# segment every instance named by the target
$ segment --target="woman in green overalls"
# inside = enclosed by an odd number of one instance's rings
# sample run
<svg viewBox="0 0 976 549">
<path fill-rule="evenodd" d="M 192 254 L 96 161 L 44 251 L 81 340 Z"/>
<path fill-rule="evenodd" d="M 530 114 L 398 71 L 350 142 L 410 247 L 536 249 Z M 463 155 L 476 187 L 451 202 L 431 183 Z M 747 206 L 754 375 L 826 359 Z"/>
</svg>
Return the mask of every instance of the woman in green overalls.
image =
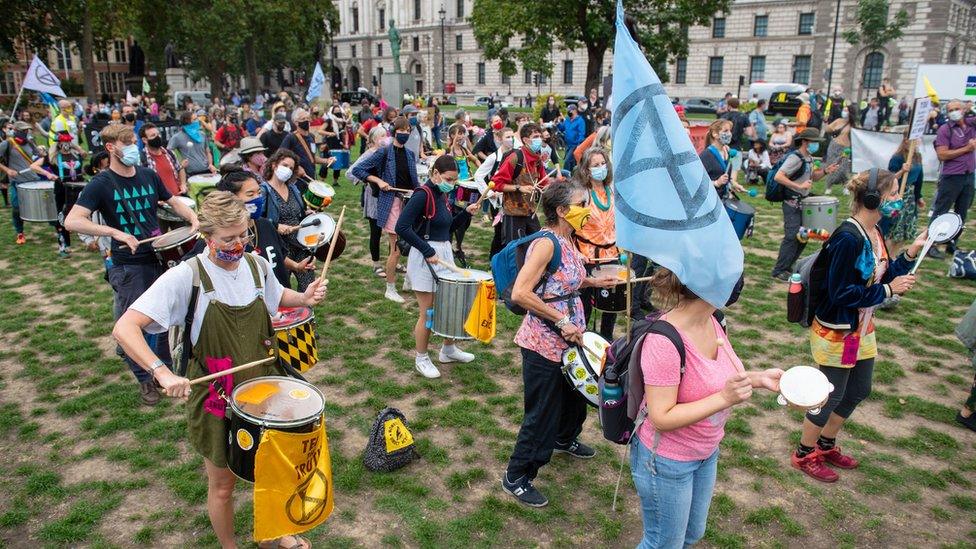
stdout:
<svg viewBox="0 0 976 549">
<path fill-rule="evenodd" d="M 207 196 L 199 213 L 201 237 L 206 240 L 208 251 L 168 270 L 126 311 L 116 324 L 113 334 L 127 354 L 151 373 L 166 395 L 187 400 L 188 432 L 191 444 L 204 458 L 208 480 L 208 512 L 217 537 L 224 549 L 236 547 L 234 532 L 233 491 L 236 477 L 227 466 L 227 446 L 224 422 L 225 403 L 210 385 L 189 386 L 189 379 L 176 375 L 157 357 L 146 343 L 141 331 L 164 334 L 171 326 L 184 325 L 188 320 L 192 350 L 187 373 L 192 379 L 276 354 L 276 339 L 270 316 L 281 307 L 315 306 L 323 299 L 326 285 L 317 280 L 302 293 L 281 287 L 265 258 L 243 252 L 249 237 L 248 227 L 249 215 L 243 202 L 229 192 L 215 191 Z M 255 377 L 278 374 L 277 361 L 218 378 L 217 382 L 229 396 L 234 385 Z M 311 545 L 300 536 L 287 536 L 277 540 L 268 540 L 268 547 L 308 549 Z M 199 286 L 191 319 L 187 315 L 194 285 Z"/>
</svg>

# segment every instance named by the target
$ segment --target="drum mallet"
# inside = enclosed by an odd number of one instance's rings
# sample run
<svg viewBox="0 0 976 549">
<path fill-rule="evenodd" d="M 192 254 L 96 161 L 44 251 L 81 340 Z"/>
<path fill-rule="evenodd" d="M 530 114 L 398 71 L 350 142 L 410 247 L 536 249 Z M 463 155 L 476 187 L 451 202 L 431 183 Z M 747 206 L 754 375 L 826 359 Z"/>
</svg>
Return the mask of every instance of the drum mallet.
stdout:
<svg viewBox="0 0 976 549">
<path fill-rule="evenodd" d="M 159 235 L 142 240 L 138 241 L 138 244 L 141 245 L 149 243 L 159 239 L 166 235 Z"/>
<path fill-rule="evenodd" d="M 190 380 L 189 385 L 194 385 L 207 382 L 220 377 L 231 374 L 251 368 L 255 366 L 267 363 L 271 361 L 277 360 L 277 357 L 272 356 L 263 359 L 248 363 L 191 380 Z"/>
<path fill-rule="evenodd" d="M 299 228 L 305 228 L 311 226 L 317 226 L 321 224 L 321 219 L 317 218 L 315 218 L 309 221 L 305 222 L 304 222 L 299 225 Z"/>
<path fill-rule="evenodd" d="M 452 271 L 466 278 L 471 276 L 471 270 L 463 269 L 451 263 L 446 262 L 442 261 L 438 261 L 438 264 L 443 266 Z"/>
<path fill-rule="evenodd" d="M 336 225 L 330 244 L 329 249 L 322 272 L 319 279 L 324 281 L 332 259 L 335 246 L 338 240 L 338 236 L 344 219 L 344 215 L 347 207 L 344 205 L 341 210 Z"/>
</svg>

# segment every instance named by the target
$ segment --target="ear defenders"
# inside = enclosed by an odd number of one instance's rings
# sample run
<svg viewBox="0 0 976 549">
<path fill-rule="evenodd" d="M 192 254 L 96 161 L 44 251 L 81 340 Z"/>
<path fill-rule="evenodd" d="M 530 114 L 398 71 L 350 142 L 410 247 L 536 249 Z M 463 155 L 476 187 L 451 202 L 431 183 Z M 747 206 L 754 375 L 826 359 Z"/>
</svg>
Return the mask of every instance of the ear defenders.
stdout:
<svg viewBox="0 0 976 549">
<path fill-rule="evenodd" d="M 869 210 L 876 210 L 880 207 L 882 200 L 881 194 L 878 189 L 877 184 L 879 169 L 875 167 L 870 169 L 869 176 L 868 186 L 862 197 L 862 205 Z"/>
</svg>

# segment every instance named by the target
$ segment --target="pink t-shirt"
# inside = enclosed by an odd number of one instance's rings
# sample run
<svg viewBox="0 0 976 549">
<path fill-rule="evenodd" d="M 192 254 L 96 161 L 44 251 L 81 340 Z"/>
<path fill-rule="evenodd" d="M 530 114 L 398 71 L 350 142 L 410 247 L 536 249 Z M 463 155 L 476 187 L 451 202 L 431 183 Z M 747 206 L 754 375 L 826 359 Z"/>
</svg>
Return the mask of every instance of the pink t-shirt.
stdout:
<svg viewBox="0 0 976 549">
<path fill-rule="evenodd" d="M 645 385 L 666 387 L 678 386 L 677 404 L 693 402 L 709 396 L 722 390 L 728 378 L 744 368 L 727 340 L 719 349 L 715 360 L 703 356 L 679 329 L 685 347 L 686 365 L 684 376 L 680 376 L 680 357 L 676 348 L 667 337 L 654 334 L 646 336 L 641 349 L 641 364 Z M 678 461 L 690 461 L 706 459 L 717 449 L 724 435 L 724 425 L 730 414 L 728 408 L 691 425 L 671 431 L 660 433 L 657 453 L 666 458 Z M 637 434 L 641 442 L 649 449 L 653 448 L 655 429 L 649 417 L 640 427 Z M 725 338 L 722 328 L 713 317 L 712 321 L 717 338 Z"/>
</svg>

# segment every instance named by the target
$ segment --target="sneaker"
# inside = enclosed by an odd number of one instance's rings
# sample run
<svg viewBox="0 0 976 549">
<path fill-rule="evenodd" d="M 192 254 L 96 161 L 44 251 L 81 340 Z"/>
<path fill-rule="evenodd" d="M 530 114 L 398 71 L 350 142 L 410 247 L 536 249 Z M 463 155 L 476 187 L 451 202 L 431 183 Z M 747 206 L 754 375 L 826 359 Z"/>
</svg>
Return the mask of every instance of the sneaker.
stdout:
<svg viewBox="0 0 976 549">
<path fill-rule="evenodd" d="M 837 446 L 829 450 L 822 450 L 818 448 L 814 451 L 820 454 L 824 462 L 842 469 L 854 469 L 858 467 L 859 463 L 855 458 L 842 454 L 839 447 Z"/>
<path fill-rule="evenodd" d="M 16 237 L 16 244 L 18 245 L 22 245 L 26 243 L 26 238 L 24 234 L 25 233 L 18 233 Z"/>
<path fill-rule="evenodd" d="M 568 445 L 562 445 L 557 442 L 553 451 L 555 453 L 563 453 L 581 459 L 592 459 L 595 455 L 595 450 L 577 440 L 575 440 Z"/>
<path fill-rule="evenodd" d="M 415 357 L 415 368 L 423 377 L 430 379 L 435 379 L 440 377 L 441 375 L 438 369 L 432 362 L 429 355 L 424 355 Z"/>
<path fill-rule="evenodd" d="M 838 481 L 839 475 L 828 467 L 824 465 L 824 461 L 820 452 L 816 448 L 813 452 L 802 458 L 798 457 L 795 451 L 791 454 L 791 465 L 795 468 L 805 473 L 816 480 L 827 483 Z"/>
<path fill-rule="evenodd" d="M 900 296 L 894 295 L 889 298 L 886 298 L 879 307 L 879 309 L 888 310 L 896 308 L 900 302 Z"/>
<path fill-rule="evenodd" d="M 458 266 L 462 268 L 468 268 L 468 264 L 464 253 L 461 249 L 453 251 L 453 256 Z"/>
<path fill-rule="evenodd" d="M 439 362 L 444 363 L 454 362 L 467 363 L 472 362 L 476 357 L 472 354 L 461 350 L 454 346 L 449 347 L 445 346 L 441 348 L 439 355 Z"/>
<path fill-rule="evenodd" d="M 385 293 L 385 298 L 396 303 L 401 304 L 405 303 L 405 300 L 398 294 L 396 290 L 392 289 L 387 289 Z"/>
<path fill-rule="evenodd" d="M 142 403 L 149 406 L 155 406 L 160 400 L 160 394 L 153 379 L 145 382 L 140 383 L 140 395 Z"/>
<path fill-rule="evenodd" d="M 932 246 L 927 253 L 928 257 L 939 260 L 945 259 L 946 254 L 940 250 Z"/>
<path fill-rule="evenodd" d="M 976 414 L 972 414 L 968 417 L 963 417 L 961 413 L 957 412 L 956 418 L 955 418 L 958 423 L 972 431 L 976 432 Z"/>
<path fill-rule="evenodd" d="M 545 507 L 548 503 L 548 499 L 532 485 L 532 482 L 523 477 L 513 482 L 508 481 L 507 472 L 503 475 L 501 482 L 503 490 L 517 499 L 519 502 L 532 507 Z"/>
<path fill-rule="evenodd" d="M 789 281 L 790 279 L 791 274 L 785 271 L 780 272 L 772 274 L 772 278 L 782 281 Z"/>
<path fill-rule="evenodd" d="M 63 259 L 70 258 L 71 254 L 70 250 L 68 249 L 60 249 L 58 253 L 59 258 Z"/>
</svg>

